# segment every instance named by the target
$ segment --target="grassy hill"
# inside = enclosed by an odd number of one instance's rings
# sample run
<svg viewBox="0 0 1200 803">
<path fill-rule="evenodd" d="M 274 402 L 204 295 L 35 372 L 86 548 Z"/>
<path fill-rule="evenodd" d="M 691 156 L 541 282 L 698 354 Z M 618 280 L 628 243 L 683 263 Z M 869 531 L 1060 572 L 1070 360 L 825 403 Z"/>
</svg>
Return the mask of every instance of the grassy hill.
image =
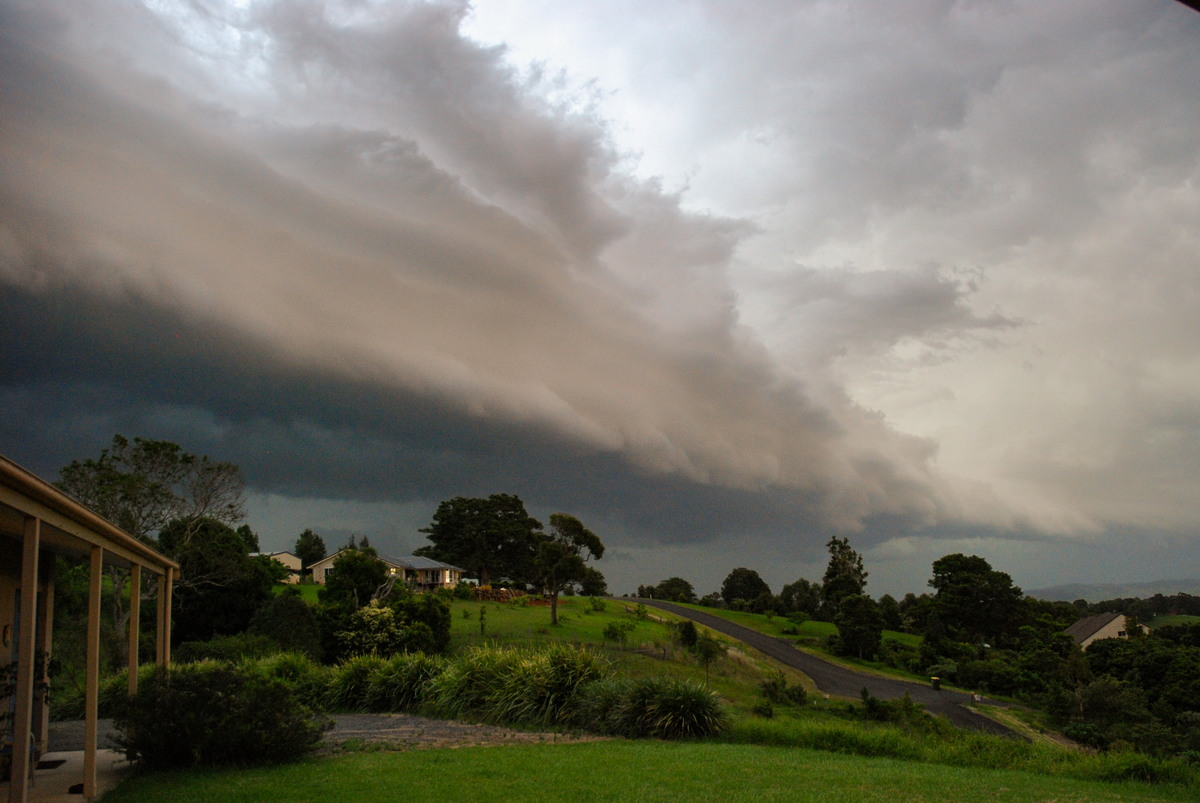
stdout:
<svg viewBox="0 0 1200 803">
<path fill-rule="evenodd" d="M 1089 754 L 1045 740 L 1027 742 L 959 731 L 902 703 L 876 706 L 874 715 L 858 701 L 837 700 L 810 693 L 804 703 L 769 701 L 763 694 L 764 681 L 806 682 L 802 676 L 719 635 L 727 648 L 707 669 L 673 637 L 671 614 L 639 608 L 630 600 L 593 601 L 579 597 L 560 600 L 559 626 L 551 627 L 549 609 L 539 604 L 453 601 L 451 655 L 480 646 L 574 644 L 603 654 L 617 674 L 637 677 L 664 676 L 710 685 L 728 709 L 730 725 L 722 737 L 696 742 L 626 741 L 382 752 L 375 748 L 314 757 L 289 766 L 139 775 L 128 780 L 106 801 L 207 800 L 400 800 L 405 799 L 670 800 L 693 799 L 766 800 L 1192 800 L 1200 798 L 1198 774 L 1183 762 L 1151 759 L 1134 753 Z M 733 621 L 776 635 L 820 641 L 833 626 L 811 621 L 798 626 L 782 618 L 721 611 Z M 615 625 L 626 630 L 623 641 L 612 638 Z"/>
</svg>

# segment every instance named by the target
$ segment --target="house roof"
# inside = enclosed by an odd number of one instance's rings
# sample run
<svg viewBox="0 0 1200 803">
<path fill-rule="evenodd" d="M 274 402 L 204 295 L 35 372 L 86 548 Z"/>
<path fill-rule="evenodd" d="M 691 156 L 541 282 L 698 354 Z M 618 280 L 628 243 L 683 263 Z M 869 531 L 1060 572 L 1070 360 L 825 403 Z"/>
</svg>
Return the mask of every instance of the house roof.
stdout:
<svg viewBox="0 0 1200 803">
<path fill-rule="evenodd" d="M 1117 619 L 1124 618 L 1123 614 L 1109 612 L 1081 619 L 1070 626 L 1064 631 L 1067 635 L 1072 636 L 1077 643 L 1081 643 L 1086 640 Z"/>
<path fill-rule="evenodd" d="M 447 569 L 458 571 L 466 571 L 459 567 L 422 556 L 406 556 L 398 557 L 380 556 L 384 561 L 397 566 L 415 570 Z"/>
<path fill-rule="evenodd" d="M 392 567 L 418 570 L 441 569 L 448 569 L 462 572 L 466 570 L 450 564 L 419 556 L 409 556 L 395 557 L 376 554 L 377 559 Z M 341 554 L 347 550 L 343 549 L 311 565 L 313 566 L 327 563 L 331 564 Z"/>
</svg>

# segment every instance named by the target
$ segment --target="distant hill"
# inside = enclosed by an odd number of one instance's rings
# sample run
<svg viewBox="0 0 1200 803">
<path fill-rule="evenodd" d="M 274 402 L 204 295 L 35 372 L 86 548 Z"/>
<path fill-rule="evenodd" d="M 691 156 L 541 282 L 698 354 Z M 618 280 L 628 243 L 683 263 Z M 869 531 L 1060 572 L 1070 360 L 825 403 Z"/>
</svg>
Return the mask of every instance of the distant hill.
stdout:
<svg viewBox="0 0 1200 803">
<path fill-rule="evenodd" d="M 1082 599 L 1092 602 L 1122 598 L 1148 598 L 1160 593 L 1167 596 L 1182 593 L 1200 596 L 1200 579 L 1188 579 L 1166 580 L 1124 584 L 1067 584 L 1038 589 L 1025 590 L 1027 595 L 1040 599 L 1070 601 Z"/>
</svg>

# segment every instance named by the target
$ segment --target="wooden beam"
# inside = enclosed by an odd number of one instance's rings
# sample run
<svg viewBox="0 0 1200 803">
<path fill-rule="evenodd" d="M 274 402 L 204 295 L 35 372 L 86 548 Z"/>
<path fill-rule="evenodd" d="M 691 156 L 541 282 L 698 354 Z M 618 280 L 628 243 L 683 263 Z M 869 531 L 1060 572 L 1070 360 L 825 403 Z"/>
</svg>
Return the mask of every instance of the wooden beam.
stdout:
<svg viewBox="0 0 1200 803">
<path fill-rule="evenodd" d="M 135 563 L 131 568 L 129 587 L 130 591 L 128 635 L 128 696 L 132 698 L 137 694 L 138 686 L 139 651 L 141 596 L 141 566 Z"/>
<path fill-rule="evenodd" d="M 38 642 L 35 651 L 42 656 L 41 670 L 35 691 L 34 719 L 32 731 L 37 748 L 37 755 L 41 756 L 48 751 L 48 735 L 49 713 L 48 706 L 49 672 L 53 643 L 53 623 L 55 599 L 55 582 L 53 557 L 46 555 L 47 560 L 40 560 L 40 570 L 44 580 L 41 591 L 41 600 L 38 610 Z"/>
<path fill-rule="evenodd" d="M 104 559 L 104 549 L 100 546 L 92 546 L 90 558 L 88 604 L 86 662 L 84 755 L 83 797 L 87 800 L 96 798 L 97 786 L 96 755 L 98 744 L 98 704 L 99 682 L 100 619 L 101 595 Z"/>
<path fill-rule="evenodd" d="M 165 673 L 170 671 L 171 652 L 172 613 L 173 599 L 173 588 L 176 571 L 168 565 L 165 570 L 165 580 L 166 592 L 164 608 L 164 633 L 162 659 L 160 667 Z"/>
<path fill-rule="evenodd" d="M 17 681 L 13 728 L 13 751 L 11 759 L 10 801 L 27 801 L 30 771 L 33 701 L 36 640 L 36 613 L 41 521 L 34 517 L 27 517 L 24 524 L 20 598 L 21 607 L 19 620 Z"/>
</svg>

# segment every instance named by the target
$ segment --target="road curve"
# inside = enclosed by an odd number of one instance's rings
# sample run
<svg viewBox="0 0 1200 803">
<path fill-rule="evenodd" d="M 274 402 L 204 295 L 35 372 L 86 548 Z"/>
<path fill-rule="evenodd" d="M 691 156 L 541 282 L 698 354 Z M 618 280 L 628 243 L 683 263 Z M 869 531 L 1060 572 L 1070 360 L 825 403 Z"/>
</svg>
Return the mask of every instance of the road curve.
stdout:
<svg viewBox="0 0 1200 803">
<path fill-rule="evenodd" d="M 839 666 L 797 649 L 787 640 L 768 636 L 718 616 L 667 602 L 649 599 L 638 599 L 634 601 L 684 617 L 743 642 L 785 665 L 798 670 L 810 677 L 821 692 L 833 696 L 857 698 L 864 687 L 875 697 L 887 700 L 901 697 L 906 693 L 915 701 L 924 705 L 929 712 L 944 716 L 956 726 L 1004 736 L 1024 738 L 999 723 L 966 708 L 972 697 L 965 693 L 934 689 L 927 685 L 861 673 Z M 982 698 L 985 704 L 1002 706 L 1006 704 Z"/>
</svg>

